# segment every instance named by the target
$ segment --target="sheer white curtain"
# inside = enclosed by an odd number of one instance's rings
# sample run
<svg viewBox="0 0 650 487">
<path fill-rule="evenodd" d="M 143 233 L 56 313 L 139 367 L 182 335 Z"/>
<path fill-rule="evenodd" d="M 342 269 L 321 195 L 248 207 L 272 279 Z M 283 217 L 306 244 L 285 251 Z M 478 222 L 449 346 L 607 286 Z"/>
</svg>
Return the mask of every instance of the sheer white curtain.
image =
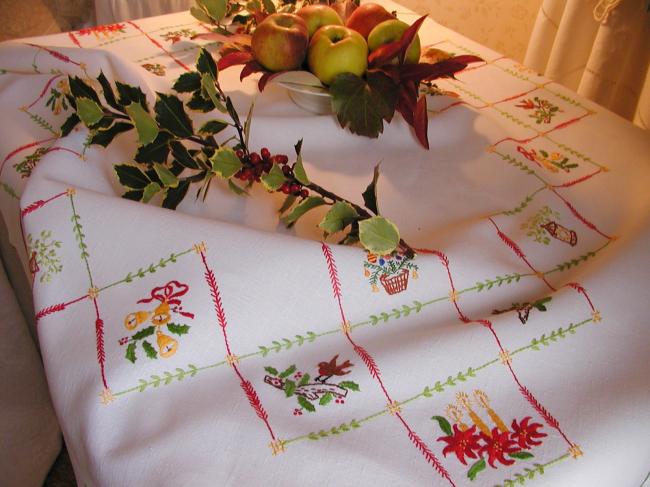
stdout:
<svg viewBox="0 0 650 487">
<path fill-rule="evenodd" d="M 648 68 L 650 56 L 650 0 L 543 0 L 523 63 L 645 128 L 650 130 L 650 72 Z"/>
<path fill-rule="evenodd" d="M 194 5 L 194 0 L 94 0 L 97 19 L 98 24 L 107 24 L 129 20 L 160 15 L 179 11 L 188 10 Z"/>
</svg>

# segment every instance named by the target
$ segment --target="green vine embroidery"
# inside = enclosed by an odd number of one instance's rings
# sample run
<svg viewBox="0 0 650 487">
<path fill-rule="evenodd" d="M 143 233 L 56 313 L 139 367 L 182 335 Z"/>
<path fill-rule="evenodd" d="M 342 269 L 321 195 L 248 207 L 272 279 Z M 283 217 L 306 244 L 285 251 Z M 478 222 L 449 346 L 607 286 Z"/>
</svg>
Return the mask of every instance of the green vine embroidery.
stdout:
<svg viewBox="0 0 650 487">
<path fill-rule="evenodd" d="M 19 162 L 13 165 L 13 167 L 16 171 L 22 178 L 26 178 L 30 177 L 33 170 L 38 164 L 44 155 L 49 151 L 49 147 L 41 147 L 31 154 L 27 156 Z"/>
<path fill-rule="evenodd" d="M 35 272 L 41 272 L 39 279 L 40 283 L 47 283 L 51 282 L 52 276 L 61 272 L 63 268 L 60 258 L 55 251 L 61 247 L 61 242 L 57 240 L 52 240 L 52 231 L 42 230 L 38 239 L 34 240 L 32 234 L 27 234 L 27 244 L 29 249 L 29 253 L 32 257 L 33 261 L 36 265 Z"/>
<path fill-rule="evenodd" d="M 521 224 L 521 229 L 527 231 L 526 235 L 533 238 L 537 242 L 546 245 L 548 245 L 551 241 L 543 226 L 553 220 L 560 220 L 560 214 L 547 206 L 544 206 L 536 213 L 525 222 Z"/>
<path fill-rule="evenodd" d="M 504 479 L 503 483 L 495 485 L 494 487 L 513 487 L 517 484 L 521 485 L 525 484 L 527 480 L 531 480 L 538 476 L 545 474 L 545 469 L 570 457 L 568 453 L 559 457 L 544 464 L 535 463 L 532 469 L 527 467 L 523 469 L 524 473 L 515 473 L 513 476 L 515 480 L 509 479 L 511 478 Z"/>
<path fill-rule="evenodd" d="M 7 195 L 14 199 L 21 199 L 12 187 L 6 183 L 2 181 L 0 181 L 0 187 L 4 190 Z"/>
</svg>

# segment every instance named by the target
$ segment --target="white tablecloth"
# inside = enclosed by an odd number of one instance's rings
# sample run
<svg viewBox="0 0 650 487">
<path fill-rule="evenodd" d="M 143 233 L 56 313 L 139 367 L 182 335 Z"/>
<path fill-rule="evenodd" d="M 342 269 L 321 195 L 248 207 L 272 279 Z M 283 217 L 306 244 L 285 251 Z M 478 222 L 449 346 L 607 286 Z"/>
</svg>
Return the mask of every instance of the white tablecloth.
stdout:
<svg viewBox="0 0 650 487">
<path fill-rule="evenodd" d="M 503 57 L 427 20 L 421 33 L 422 41 L 455 53 L 479 53 L 487 62 L 439 84 L 460 96 L 430 100 L 430 151 L 421 150 L 405 123 L 397 117 L 377 141 L 342 132 L 332 117 L 303 113 L 277 85 L 257 96 L 254 79 L 239 84 L 237 68 L 221 72 L 220 77 L 243 114 L 256 96 L 251 145 L 290 155 L 296 139 L 304 138 L 304 157 L 310 179 L 356 201 L 371 178 L 374 165 L 381 160 L 380 210 L 399 225 L 405 240 L 421 250 L 407 279 L 380 286 L 363 272 L 386 258 L 330 243 L 321 245 L 316 225 L 323 214 L 314 210 L 289 233 L 276 220 L 280 198 L 256 189 L 250 199 L 235 198 L 217 181 L 204 204 L 189 198 L 174 212 L 123 200 L 111 166 L 133 158 L 135 134 L 124 135 L 110 148 L 84 147 L 85 129 L 59 140 L 55 136 L 66 111 L 55 114 L 47 103 L 52 89 L 65 90 L 63 73 L 93 78 L 101 70 L 110 78 L 140 85 L 151 91 L 169 91 L 172 80 L 194 63 L 197 44 L 188 37 L 205 29 L 184 13 L 0 46 L 0 100 L 3 123 L 0 207 L 15 245 L 38 261 L 38 270 L 31 266 L 40 340 L 49 386 L 80 485 L 510 485 L 527 482 L 553 486 L 600 485 L 638 486 L 647 475 L 650 462 L 648 287 L 650 143 L 647 133 Z M 148 319 L 168 312 L 176 326 L 155 337 Z M 417 17 L 395 4 L 387 5 L 411 23 Z"/>
</svg>

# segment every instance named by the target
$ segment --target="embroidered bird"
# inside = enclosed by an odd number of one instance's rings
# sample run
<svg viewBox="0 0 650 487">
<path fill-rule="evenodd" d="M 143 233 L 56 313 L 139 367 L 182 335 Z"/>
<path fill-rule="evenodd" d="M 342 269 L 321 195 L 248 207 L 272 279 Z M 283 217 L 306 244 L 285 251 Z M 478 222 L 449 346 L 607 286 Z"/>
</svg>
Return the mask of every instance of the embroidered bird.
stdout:
<svg viewBox="0 0 650 487">
<path fill-rule="evenodd" d="M 346 370 L 354 365 L 348 360 L 340 364 L 337 364 L 338 354 L 337 354 L 328 362 L 319 362 L 318 367 L 319 376 L 315 380 L 323 383 L 325 382 L 334 375 L 339 376 L 345 375 L 350 373 L 350 370 Z"/>
</svg>

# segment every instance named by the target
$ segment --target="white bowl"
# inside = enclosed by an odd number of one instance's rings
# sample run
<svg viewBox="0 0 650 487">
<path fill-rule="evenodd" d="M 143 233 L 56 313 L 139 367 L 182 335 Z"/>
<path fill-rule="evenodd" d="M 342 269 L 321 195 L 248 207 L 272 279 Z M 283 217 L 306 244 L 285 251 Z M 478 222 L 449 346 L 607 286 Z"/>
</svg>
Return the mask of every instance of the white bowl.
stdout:
<svg viewBox="0 0 650 487">
<path fill-rule="evenodd" d="M 333 113 L 331 96 L 327 88 L 312 73 L 305 71 L 292 71 L 280 75 L 273 79 L 272 81 L 287 89 L 289 96 L 294 103 L 305 110 L 315 114 L 323 115 Z"/>
</svg>

